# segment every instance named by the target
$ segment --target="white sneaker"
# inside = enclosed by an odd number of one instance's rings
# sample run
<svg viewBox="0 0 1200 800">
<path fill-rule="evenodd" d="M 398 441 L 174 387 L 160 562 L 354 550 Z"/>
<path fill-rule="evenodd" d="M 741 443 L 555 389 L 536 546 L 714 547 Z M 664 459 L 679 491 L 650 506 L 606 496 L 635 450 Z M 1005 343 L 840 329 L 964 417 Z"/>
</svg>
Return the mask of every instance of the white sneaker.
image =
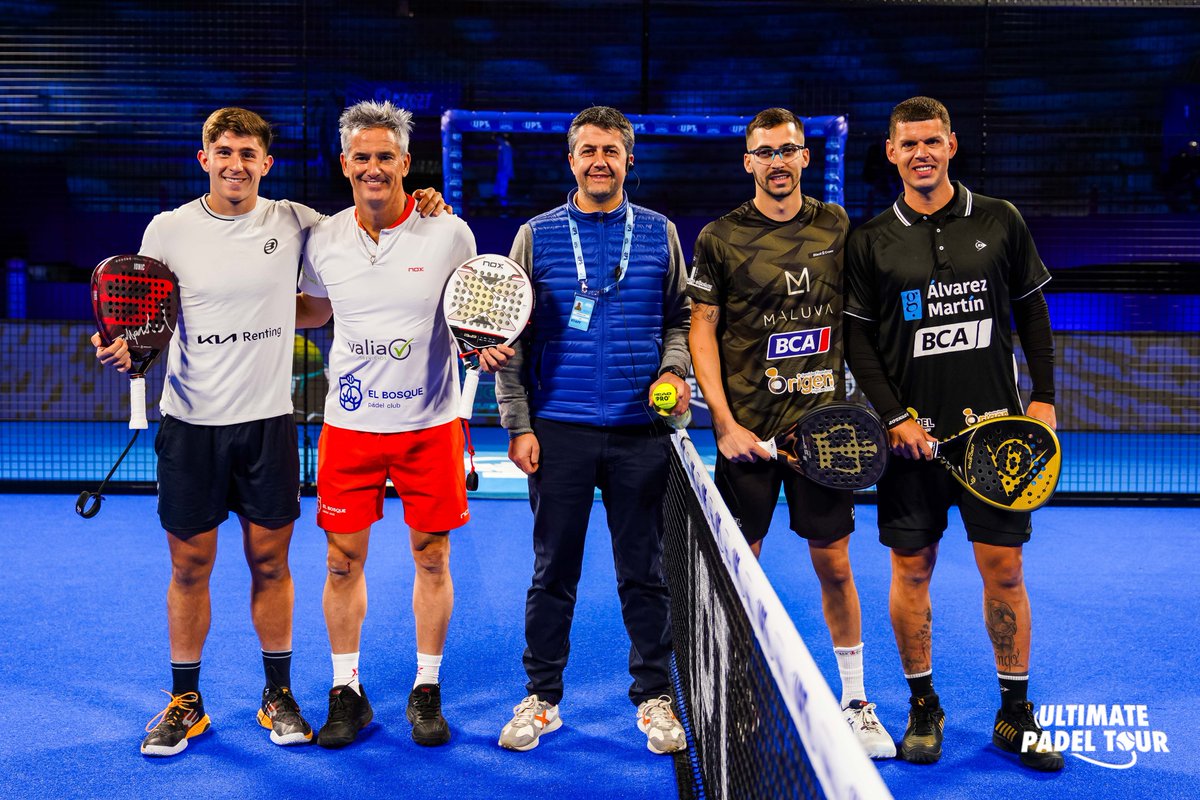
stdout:
<svg viewBox="0 0 1200 800">
<path fill-rule="evenodd" d="M 670 707 L 671 699 L 665 695 L 658 698 L 645 701 L 638 707 L 638 728 L 647 735 L 647 746 L 650 751 L 659 754 L 670 754 L 686 749 L 687 745 L 684 730 Z"/>
<path fill-rule="evenodd" d="M 854 699 L 843 711 L 846 721 L 870 758 L 875 759 L 895 758 L 896 754 L 895 743 L 876 715 L 876 704 Z"/>
<path fill-rule="evenodd" d="M 542 700 L 536 694 L 525 697 L 513 710 L 515 715 L 502 729 L 498 743 L 503 748 L 516 751 L 528 751 L 538 746 L 540 736 L 544 733 L 552 732 L 560 728 L 562 723 L 557 706 Z"/>
</svg>

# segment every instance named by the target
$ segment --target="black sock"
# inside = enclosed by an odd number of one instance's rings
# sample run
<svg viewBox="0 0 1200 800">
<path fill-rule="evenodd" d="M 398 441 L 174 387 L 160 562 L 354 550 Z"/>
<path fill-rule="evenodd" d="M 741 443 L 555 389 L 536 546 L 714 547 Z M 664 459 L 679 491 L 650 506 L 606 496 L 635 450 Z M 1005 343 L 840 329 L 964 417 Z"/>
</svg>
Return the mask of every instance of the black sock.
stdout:
<svg viewBox="0 0 1200 800">
<path fill-rule="evenodd" d="M 1020 674 L 998 673 L 1000 689 L 1001 704 L 1002 708 L 1007 709 L 1027 701 L 1028 691 L 1028 673 Z"/>
<path fill-rule="evenodd" d="M 922 697 L 930 695 L 934 693 L 933 687 L 932 670 L 924 674 L 913 677 L 904 676 L 910 688 L 910 692 L 913 697 Z"/>
<path fill-rule="evenodd" d="M 201 660 L 191 662 L 179 662 L 171 661 L 172 681 L 172 694 L 176 696 L 189 692 L 198 692 Z"/>
<path fill-rule="evenodd" d="M 278 651 L 270 651 L 262 650 L 262 656 L 267 686 L 274 688 L 290 687 L 290 670 L 292 655 L 292 650 Z"/>
</svg>

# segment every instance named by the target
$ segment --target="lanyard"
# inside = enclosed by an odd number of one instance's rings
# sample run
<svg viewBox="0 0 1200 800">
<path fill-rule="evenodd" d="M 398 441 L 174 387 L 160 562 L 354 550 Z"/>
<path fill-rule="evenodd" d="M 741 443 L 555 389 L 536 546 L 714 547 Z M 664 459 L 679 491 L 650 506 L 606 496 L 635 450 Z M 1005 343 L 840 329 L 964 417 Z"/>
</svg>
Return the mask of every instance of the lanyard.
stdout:
<svg viewBox="0 0 1200 800">
<path fill-rule="evenodd" d="M 597 291 L 597 295 L 603 295 L 616 286 L 623 278 L 627 270 L 630 257 L 634 217 L 631 203 L 628 203 L 625 218 L 625 228 L 620 260 L 615 282 Z M 578 279 L 583 293 L 588 294 L 587 277 L 578 228 L 574 218 L 568 210 L 568 220 Z"/>
</svg>

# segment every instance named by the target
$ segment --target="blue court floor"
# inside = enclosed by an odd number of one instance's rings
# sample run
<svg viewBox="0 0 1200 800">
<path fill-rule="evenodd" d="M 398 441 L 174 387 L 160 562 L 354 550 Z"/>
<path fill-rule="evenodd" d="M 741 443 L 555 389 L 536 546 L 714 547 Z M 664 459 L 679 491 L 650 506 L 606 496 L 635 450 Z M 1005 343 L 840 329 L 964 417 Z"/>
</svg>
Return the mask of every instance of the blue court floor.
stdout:
<svg viewBox="0 0 1200 800">
<path fill-rule="evenodd" d="M 1200 499 L 1200 434 L 1143 434 L 1063 432 L 1064 469 L 1058 492 L 1065 494 L 1174 496 L 1183 501 Z M 0 422 L 0 481 L 79 482 L 80 489 L 94 489 L 128 442 L 131 434 L 124 423 Z M 472 437 L 477 452 L 475 463 L 481 478 L 478 497 L 495 498 L 526 497 L 526 479 L 506 458 L 507 434 L 502 428 L 473 426 Z M 149 430 L 143 431 L 113 480 L 151 485 L 155 480 L 154 436 L 157 425 L 152 422 Z M 320 429 L 316 424 L 299 428 L 303 478 L 309 483 L 315 482 L 316 450 Z M 714 463 L 716 451 L 709 429 L 696 429 L 689 432 L 708 464 Z"/>
<path fill-rule="evenodd" d="M 506 753 L 494 741 L 522 693 L 523 605 L 532 563 L 528 502 L 476 499 L 471 523 L 453 536 L 456 607 L 442 675 L 454 738 L 450 746 L 432 751 L 409 742 L 402 709 L 413 671 L 410 565 L 397 500 L 387 500 L 368 563 L 371 604 L 364 630 L 362 673 L 377 715 L 360 742 L 343 751 L 275 748 L 253 720 L 263 675 L 248 608 L 248 580 L 236 529 L 226 525 L 213 582 L 214 619 L 200 680 L 215 727 L 179 758 L 149 761 L 136 751 L 143 725 L 160 709 L 168 680 L 164 594 L 169 576 L 164 535 L 155 522 L 153 496 L 111 496 L 96 519 L 80 520 L 68 495 L 0 495 L 0 539 L 8 564 L 0 606 L 0 765 L 6 798 L 321 797 L 485 798 L 528 795 L 594 798 L 675 797 L 672 764 L 647 752 L 627 698 L 626 649 L 602 510 L 594 508 L 576 617 L 563 728 L 529 754 Z M 1200 640 L 1191 603 L 1200 555 L 1200 510 L 1077 507 L 1037 511 L 1034 539 L 1026 549 L 1026 571 L 1034 612 L 1032 695 L 1049 727 L 1071 750 L 1065 772 L 1048 776 L 1025 771 L 989 745 L 991 718 L 998 700 L 990 649 L 981 618 L 979 581 L 960 525 L 951 524 L 934 579 L 934 680 L 948 714 L 944 759 L 930 768 L 882 761 L 879 772 L 896 798 L 1193 798 L 1200 779 L 1200 731 L 1192 719 L 1200 697 Z M 874 537 L 874 506 L 860 506 L 851 552 L 863 610 L 867 690 L 893 737 L 903 733 L 907 695 L 887 618 L 888 556 Z M 321 723 L 331 671 L 320 605 L 325 538 L 313 523 L 314 501 L 305 497 L 290 556 L 296 588 L 294 688 L 311 722 Z M 763 547 L 764 568 L 826 677 L 836 685 L 836 668 L 805 546 L 782 525 L 780 513 Z"/>
</svg>

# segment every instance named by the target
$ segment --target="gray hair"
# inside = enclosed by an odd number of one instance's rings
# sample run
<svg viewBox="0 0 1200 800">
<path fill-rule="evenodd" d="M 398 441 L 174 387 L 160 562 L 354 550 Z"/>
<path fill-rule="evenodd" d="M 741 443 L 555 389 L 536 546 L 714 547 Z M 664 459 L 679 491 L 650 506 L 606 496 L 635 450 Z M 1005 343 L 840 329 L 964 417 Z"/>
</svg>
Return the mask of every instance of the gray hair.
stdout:
<svg viewBox="0 0 1200 800">
<path fill-rule="evenodd" d="M 388 100 L 383 101 L 362 101 L 345 109 L 339 119 L 339 129 L 342 153 L 349 156 L 350 140 L 360 131 L 373 128 L 383 128 L 391 131 L 403 155 L 408 153 L 409 137 L 412 127 L 412 112 L 394 105 Z"/>
<path fill-rule="evenodd" d="M 632 154 L 634 143 L 634 131 L 630 120 L 622 113 L 614 108 L 602 106 L 592 106 L 581 111 L 573 120 L 568 130 L 568 152 L 573 153 L 579 130 L 586 125 L 591 125 L 609 131 L 618 131 L 621 136 L 627 155 Z"/>
</svg>

